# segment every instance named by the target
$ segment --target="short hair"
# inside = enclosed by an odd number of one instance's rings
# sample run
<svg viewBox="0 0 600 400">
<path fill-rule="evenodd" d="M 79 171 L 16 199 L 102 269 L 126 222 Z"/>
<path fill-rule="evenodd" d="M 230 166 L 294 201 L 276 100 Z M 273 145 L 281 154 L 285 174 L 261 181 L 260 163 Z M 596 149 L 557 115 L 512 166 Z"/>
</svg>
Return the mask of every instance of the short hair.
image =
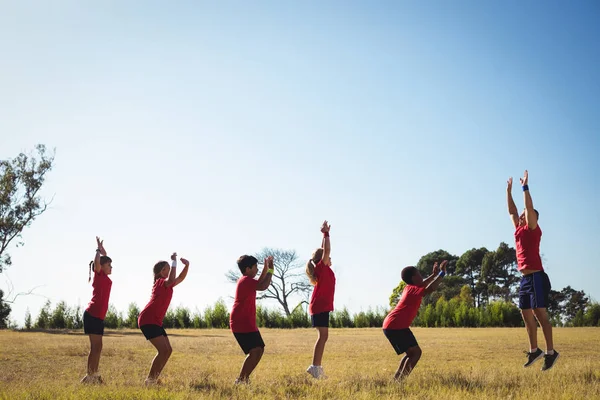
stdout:
<svg viewBox="0 0 600 400">
<path fill-rule="evenodd" d="M 247 268 L 251 268 L 256 264 L 258 263 L 258 259 L 253 256 L 247 255 L 243 255 L 238 258 L 237 263 L 238 266 L 242 274 L 244 274 Z"/>
<path fill-rule="evenodd" d="M 412 279 L 417 270 L 418 269 L 413 266 L 408 266 L 403 269 L 401 273 L 402 280 L 409 285 L 412 284 Z"/>
</svg>

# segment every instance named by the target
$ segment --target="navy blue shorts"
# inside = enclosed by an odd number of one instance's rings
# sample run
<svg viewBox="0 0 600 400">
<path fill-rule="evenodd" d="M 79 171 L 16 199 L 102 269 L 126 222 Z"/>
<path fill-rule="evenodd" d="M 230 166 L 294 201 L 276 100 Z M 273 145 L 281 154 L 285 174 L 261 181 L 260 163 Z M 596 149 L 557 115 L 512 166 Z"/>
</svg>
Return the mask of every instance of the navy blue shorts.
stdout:
<svg viewBox="0 0 600 400">
<path fill-rule="evenodd" d="M 410 329 L 406 328 L 407 329 L 384 329 L 383 332 L 390 342 L 392 346 L 398 355 L 405 353 L 410 347 L 418 346 L 418 343 L 414 335 Z"/>
<path fill-rule="evenodd" d="M 548 276 L 544 271 L 540 271 L 528 275 L 524 275 L 521 279 L 519 293 L 519 308 L 523 310 L 526 309 L 547 308 L 549 301 L 549 295 L 551 288 L 551 284 Z"/>
<path fill-rule="evenodd" d="M 320 313 L 312 315 L 311 314 L 312 327 L 329 327 L 329 318 L 330 312 L 322 312 L 324 313 Z"/>
<path fill-rule="evenodd" d="M 167 337 L 168 336 L 166 332 L 163 327 L 158 325 L 152 324 L 147 324 L 140 326 L 140 328 L 146 339 L 149 340 L 153 339 L 157 337 L 163 336 Z"/>
<path fill-rule="evenodd" d="M 93 316 L 87 311 L 84 311 L 83 317 L 84 333 L 90 335 L 88 334 L 103 335 L 104 333 L 104 320 L 98 318 Z"/>
<path fill-rule="evenodd" d="M 265 346 L 264 342 L 261 336 L 259 331 L 254 332 L 244 333 L 233 333 L 235 338 L 245 354 L 249 354 L 252 349 L 259 347 L 264 348 Z"/>
</svg>

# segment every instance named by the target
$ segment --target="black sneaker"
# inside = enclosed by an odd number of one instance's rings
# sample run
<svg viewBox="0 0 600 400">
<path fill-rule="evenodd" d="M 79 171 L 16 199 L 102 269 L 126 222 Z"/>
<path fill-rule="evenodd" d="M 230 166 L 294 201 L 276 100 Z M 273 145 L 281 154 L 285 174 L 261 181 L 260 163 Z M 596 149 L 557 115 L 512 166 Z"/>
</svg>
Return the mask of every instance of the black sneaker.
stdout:
<svg viewBox="0 0 600 400">
<path fill-rule="evenodd" d="M 541 371 L 546 371 L 552 368 L 556 362 L 556 361 L 559 357 L 559 353 L 555 350 L 553 354 L 551 355 L 545 355 L 544 358 L 544 362 Z"/>
<path fill-rule="evenodd" d="M 529 352 L 525 351 L 527 355 L 528 361 L 522 366 L 526 368 L 530 366 L 536 361 L 540 359 L 544 356 L 544 352 L 538 348 L 537 350 L 533 352 Z"/>
</svg>

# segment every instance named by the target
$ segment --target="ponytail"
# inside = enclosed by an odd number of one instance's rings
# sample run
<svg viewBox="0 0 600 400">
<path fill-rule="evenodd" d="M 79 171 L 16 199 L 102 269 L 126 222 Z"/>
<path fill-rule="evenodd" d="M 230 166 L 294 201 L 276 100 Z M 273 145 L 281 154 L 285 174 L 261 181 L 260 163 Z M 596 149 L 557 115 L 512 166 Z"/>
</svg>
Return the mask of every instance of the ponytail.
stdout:
<svg viewBox="0 0 600 400">
<path fill-rule="evenodd" d="M 91 274 L 94 263 L 94 261 L 91 261 L 89 264 L 89 271 L 88 284 L 91 280 Z"/>
<path fill-rule="evenodd" d="M 313 260 L 312 259 L 307 262 L 306 269 L 306 273 L 308 277 L 310 282 L 313 286 L 317 284 L 317 277 L 316 279 L 314 268 L 315 270 L 315 264 Z"/>
<path fill-rule="evenodd" d="M 316 285 L 318 280 L 315 271 L 316 266 L 321 260 L 323 256 L 323 248 L 317 248 L 312 255 L 310 260 L 307 262 L 306 269 L 306 273 L 308 276 L 309 280 L 312 285 Z"/>
</svg>

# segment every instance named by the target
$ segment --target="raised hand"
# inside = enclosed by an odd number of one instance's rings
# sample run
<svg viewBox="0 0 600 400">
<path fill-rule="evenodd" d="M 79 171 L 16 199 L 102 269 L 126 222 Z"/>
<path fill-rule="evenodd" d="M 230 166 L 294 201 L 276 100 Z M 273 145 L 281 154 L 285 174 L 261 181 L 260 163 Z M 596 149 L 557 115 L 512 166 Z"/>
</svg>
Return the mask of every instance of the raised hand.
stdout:
<svg viewBox="0 0 600 400">
<path fill-rule="evenodd" d="M 97 248 L 99 251 L 101 255 L 105 256 L 107 255 L 106 251 L 103 246 L 103 240 L 99 240 L 101 239 L 97 236 L 96 238 L 97 242 Z"/>
<path fill-rule="evenodd" d="M 448 262 L 449 261 L 446 260 L 442 261 L 442 262 L 440 266 L 441 269 L 445 274 L 446 270 L 446 269 Z"/>
<path fill-rule="evenodd" d="M 266 260 L 268 263 L 268 267 L 269 269 L 273 269 L 274 258 L 273 256 L 269 256 L 269 258 L 268 256 Z"/>
<path fill-rule="evenodd" d="M 525 170 L 524 175 L 524 177 L 520 179 L 521 186 L 528 185 L 528 172 L 529 171 Z"/>
<path fill-rule="evenodd" d="M 171 259 L 172 261 L 176 261 L 177 257 L 177 253 L 175 252 L 173 252 L 172 256 L 171 254 Z"/>
<path fill-rule="evenodd" d="M 322 233 L 325 233 L 330 231 L 330 225 L 329 225 L 327 220 L 325 220 L 322 225 L 321 230 Z"/>
<path fill-rule="evenodd" d="M 438 266 L 438 262 L 435 262 L 433 266 L 432 274 L 438 274 L 439 270 Z"/>
<path fill-rule="evenodd" d="M 514 178 L 510 177 L 507 182 L 507 190 L 508 192 L 512 192 L 512 189 L 513 179 Z"/>
<path fill-rule="evenodd" d="M 185 266 L 189 266 L 189 262 L 188 260 L 184 258 L 180 258 L 180 260 Z"/>
</svg>

